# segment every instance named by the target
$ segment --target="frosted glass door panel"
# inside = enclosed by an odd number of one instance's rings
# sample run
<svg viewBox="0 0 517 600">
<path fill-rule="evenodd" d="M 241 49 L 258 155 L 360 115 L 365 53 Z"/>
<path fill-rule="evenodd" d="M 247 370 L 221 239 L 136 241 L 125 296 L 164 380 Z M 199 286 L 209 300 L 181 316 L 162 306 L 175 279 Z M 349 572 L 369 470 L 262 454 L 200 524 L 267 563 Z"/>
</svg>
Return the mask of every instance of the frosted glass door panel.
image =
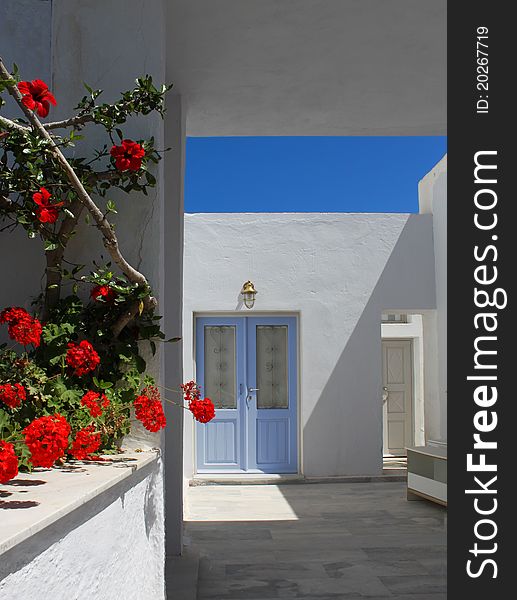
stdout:
<svg viewBox="0 0 517 600">
<path fill-rule="evenodd" d="M 235 326 L 205 326 L 204 331 L 204 395 L 213 401 L 216 409 L 236 409 L 237 405 L 236 388 L 236 335 Z"/>
<path fill-rule="evenodd" d="M 256 330 L 256 347 L 257 399 L 257 409 L 287 409 L 289 404 L 288 391 L 288 326 L 265 326 L 259 325 Z"/>
</svg>

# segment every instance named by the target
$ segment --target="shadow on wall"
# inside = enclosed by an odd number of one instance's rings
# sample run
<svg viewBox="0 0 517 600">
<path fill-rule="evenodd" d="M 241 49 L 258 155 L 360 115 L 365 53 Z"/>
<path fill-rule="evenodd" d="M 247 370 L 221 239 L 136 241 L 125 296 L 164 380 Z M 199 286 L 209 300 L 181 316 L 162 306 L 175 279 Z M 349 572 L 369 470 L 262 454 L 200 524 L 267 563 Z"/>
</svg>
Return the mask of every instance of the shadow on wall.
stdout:
<svg viewBox="0 0 517 600">
<path fill-rule="evenodd" d="M 303 430 L 304 472 L 306 476 L 371 475 L 382 474 L 382 404 L 381 400 L 382 366 L 380 316 L 383 309 L 392 308 L 416 312 L 436 308 L 435 276 L 432 224 L 432 215 L 411 215 L 407 221 L 372 293 Z M 346 311 L 346 296 L 343 300 L 343 310 Z M 334 440 L 323 445 L 320 440 Z"/>
</svg>

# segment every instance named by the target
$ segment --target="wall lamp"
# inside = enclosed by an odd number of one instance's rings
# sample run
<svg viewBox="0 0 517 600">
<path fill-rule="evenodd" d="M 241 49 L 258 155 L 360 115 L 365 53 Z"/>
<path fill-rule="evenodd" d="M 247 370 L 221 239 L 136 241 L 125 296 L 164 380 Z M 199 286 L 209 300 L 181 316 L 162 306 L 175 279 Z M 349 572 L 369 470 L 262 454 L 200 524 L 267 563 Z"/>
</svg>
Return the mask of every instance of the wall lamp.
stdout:
<svg viewBox="0 0 517 600">
<path fill-rule="evenodd" d="M 252 281 L 247 280 L 243 285 L 241 292 L 240 292 L 243 297 L 244 301 L 244 305 L 249 309 L 253 308 L 255 301 L 255 297 L 258 292 L 256 290 Z"/>
</svg>

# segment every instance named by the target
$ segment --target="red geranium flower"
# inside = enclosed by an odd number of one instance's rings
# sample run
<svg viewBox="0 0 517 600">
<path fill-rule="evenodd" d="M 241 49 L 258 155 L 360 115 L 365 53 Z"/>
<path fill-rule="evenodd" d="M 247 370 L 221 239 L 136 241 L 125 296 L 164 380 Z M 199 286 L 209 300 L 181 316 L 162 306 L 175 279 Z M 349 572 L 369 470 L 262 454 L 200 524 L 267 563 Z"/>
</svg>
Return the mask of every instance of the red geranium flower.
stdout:
<svg viewBox="0 0 517 600">
<path fill-rule="evenodd" d="M 18 307 L 9 307 L 4 309 L 0 315 L 0 324 L 8 322 L 8 330 L 9 336 L 17 342 L 23 345 L 33 344 L 36 348 L 40 343 L 42 330 L 42 326 L 39 320 L 31 316 L 25 309 Z"/>
<path fill-rule="evenodd" d="M 108 285 L 99 285 L 94 287 L 91 291 L 90 295 L 93 300 L 97 301 L 101 300 L 107 303 L 112 302 L 116 296 L 116 292 Z"/>
<path fill-rule="evenodd" d="M 78 376 L 82 376 L 94 370 L 100 364 L 100 358 L 99 356 L 91 344 L 86 340 L 82 340 L 79 344 L 69 343 L 66 358 L 66 362 L 68 366 L 74 369 L 74 374 Z"/>
<path fill-rule="evenodd" d="M 137 171 L 140 169 L 145 152 L 143 146 L 129 139 L 124 139 L 120 146 L 115 145 L 111 148 L 110 153 L 115 160 L 116 169 L 120 171 L 127 171 L 125 170 Z"/>
<path fill-rule="evenodd" d="M 40 117 L 47 117 L 51 104 L 55 106 L 57 104 L 55 98 L 49 89 L 46 83 L 41 80 L 37 79 L 31 82 L 25 81 L 18 83 L 18 88 L 23 97 L 22 98 L 23 104 L 30 110 L 36 110 Z"/>
<path fill-rule="evenodd" d="M 59 215 L 59 208 L 63 206 L 65 202 L 60 202 L 53 204 L 50 203 L 51 194 L 42 186 L 39 191 L 34 193 L 32 197 L 34 202 L 39 206 L 36 209 L 36 214 L 40 222 L 45 223 L 55 223 Z"/>
<path fill-rule="evenodd" d="M 91 455 L 97 451 L 101 443 L 101 438 L 100 433 L 95 433 L 95 426 L 91 425 L 78 431 L 71 447 L 70 452 L 75 459 L 80 460 L 92 459 Z"/>
<path fill-rule="evenodd" d="M 201 395 L 201 392 L 199 387 L 195 381 L 192 380 L 186 383 L 185 383 L 180 386 L 183 391 L 185 401 L 189 402 L 193 399 L 199 399 Z"/>
<path fill-rule="evenodd" d="M 213 402 L 208 398 L 204 398 L 203 400 L 193 398 L 189 403 L 188 407 L 197 421 L 202 423 L 206 423 L 212 420 L 215 416 L 215 408 Z"/>
<path fill-rule="evenodd" d="M 85 394 L 81 400 L 81 405 L 86 406 L 89 410 L 91 416 L 95 418 L 101 416 L 103 413 L 103 408 L 109 407 L 109 401 L 105 394 L 96 392 L 91 390 Z"/>
<path fill-rule="evenodd" d="M 58 458 L 63 457 L 68 446 L 68 437 L 71 430 L 70 426 L 64 417 L 59 414 L 50 415 L 37 418 L 21 431 L 25 438 L 25 442 L 31 454 L 30 462 L 35 466 L 51 468 Z"/>
<path fill-rule="evenodd" d="M 18 475 L 18 459 L 15 453 L 13 444 L 0 439 L 0 484 L 4 484 L 14 478 Z"/>
<path fill-rule="evenodd" d="M 143 394 L 139 396 L 134 400 L 135 414 L 136 418 L 141 421 L 145 428 L 153 433 L 158 431 L 166 426 L 166 418 L 164 414 L 159 392 L 157 388 L 153 386 L 149 386 L 143 389 Z"/>
<path fill-rule="evenodd" d="M 0 385 L 0 400 L 4 402 L 8 407 L 12 408 L 16 408 L 20 406 L 22 401 L 26 401 L 26 392 L 24 387 L 20 383 L 16 383 L 13 385 L 8 383 L 6 384 Z"/>
</svg>

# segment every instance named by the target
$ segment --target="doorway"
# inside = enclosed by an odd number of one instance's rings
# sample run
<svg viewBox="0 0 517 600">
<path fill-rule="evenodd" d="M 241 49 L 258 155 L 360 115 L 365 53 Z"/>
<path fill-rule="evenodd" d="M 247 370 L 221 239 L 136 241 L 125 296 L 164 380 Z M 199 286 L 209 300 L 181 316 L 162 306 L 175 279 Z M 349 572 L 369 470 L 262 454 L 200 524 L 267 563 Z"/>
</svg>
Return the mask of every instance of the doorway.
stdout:
<svg viewBox="0 0 517 600">
<path fill-rule="evenodd" d="M 196 322 L 196 352 L 197 380 L 206 396 L 213 400 L 216 410 L 216 417 L 208 424 L 196 423 L 197 473 L 297 473 L 297 330 L 295 317 L 240 317 L 197 317 Z"/>
<path fill-rule="evenodd" d="M 413 445 L 413 388 L 412 341 L 408 339 L 382 339 L 382 387 L 383 415 L 383 456 L 406 456 L 406 447 Z"/>
</svg>

